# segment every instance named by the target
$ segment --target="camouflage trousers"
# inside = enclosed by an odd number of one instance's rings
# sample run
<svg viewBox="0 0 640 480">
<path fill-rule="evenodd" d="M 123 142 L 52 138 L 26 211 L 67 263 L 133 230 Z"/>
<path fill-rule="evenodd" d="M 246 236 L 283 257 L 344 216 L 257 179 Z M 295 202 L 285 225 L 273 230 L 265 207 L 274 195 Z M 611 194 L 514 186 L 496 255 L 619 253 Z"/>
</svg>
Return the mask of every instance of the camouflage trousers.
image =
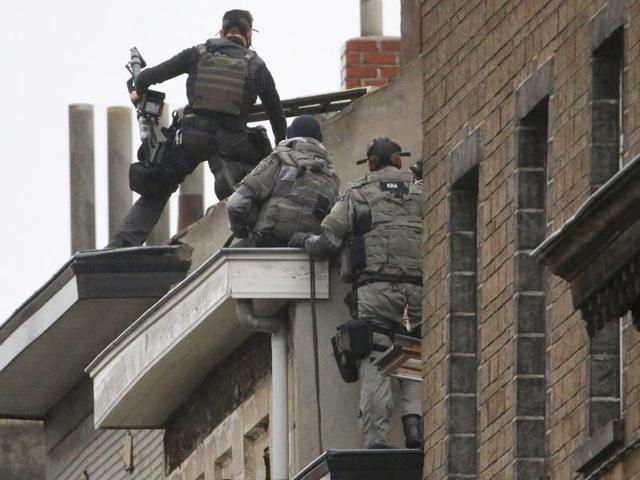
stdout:
<svg viewBox="0 0 640 480">
<path fill-rule="evenodd" d="M 416 381 L 395 379 L 383 376 L 373 363 L 382 353 L 373 351 L 369 357 L 359 361 L 359 373 L 361 386 L 360 401 L 360 422 L 367 448 L 375 443 L 390 444 L 390 421 L 394 406 L 392 391 L 392 382 L 399 382 L 399 387 L 403 411 L 402 415 L 416 414 L 422 416 L 422 384 Z M 419 330 L 421 321 L 422 287 L 415 284 L 405 283 L 376 282 L 359 287 L 357 292 L 359 317 L 375 324 L 392 328 L 400 324 L 414 331 Z M 392 344 L 388 336 L 378 333 L 373 333 L 373 343 L 387 347 Z M 409 325 L 404 325 L 405 317 Z"/>
</svg>

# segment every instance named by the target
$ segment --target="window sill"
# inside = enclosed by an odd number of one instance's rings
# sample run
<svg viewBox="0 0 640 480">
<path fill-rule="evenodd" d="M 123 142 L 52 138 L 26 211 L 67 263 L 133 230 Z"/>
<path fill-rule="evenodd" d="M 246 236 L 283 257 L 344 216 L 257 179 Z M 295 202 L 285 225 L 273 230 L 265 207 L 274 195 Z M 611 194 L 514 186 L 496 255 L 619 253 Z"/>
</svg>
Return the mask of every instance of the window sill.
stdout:
<svg viewBox="0 0 640 480">
<path fill-rule="evenodd" d="M 602 428 L 593 434 L 584 444 L 579 447 L 574 455 L 574 470 L 584 474 L 588 474 L 596 468 L 606 458 L 606 454 L 612 451 L 615 447 L 623 444 L 624 440 L 624 419 L 610 421 Z"/>
</svg>

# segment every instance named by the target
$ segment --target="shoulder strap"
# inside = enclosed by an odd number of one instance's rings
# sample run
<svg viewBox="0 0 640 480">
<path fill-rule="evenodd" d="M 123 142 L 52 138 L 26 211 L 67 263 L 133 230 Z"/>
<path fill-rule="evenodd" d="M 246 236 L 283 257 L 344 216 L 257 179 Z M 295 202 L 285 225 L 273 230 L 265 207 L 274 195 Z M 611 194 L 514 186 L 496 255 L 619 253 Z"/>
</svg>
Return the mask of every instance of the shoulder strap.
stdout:
<svg viewBox="0 0 640 480">
<path fill-rule="evenodd" d="M 200 55 L 207 53 L 207 48 L 206 44 L 200 44 L 195 47 Z"/>
<path fill-rule="evenodd" d="M 283 148 L 281 147 L 276 149 L 273 153 L 281 160 L 283 164 L 294 167 L 298 168 L 299 166 L 297 161 L 292 153 L 293 151 L 292 149 L 285 147 Z"/>
</svg>

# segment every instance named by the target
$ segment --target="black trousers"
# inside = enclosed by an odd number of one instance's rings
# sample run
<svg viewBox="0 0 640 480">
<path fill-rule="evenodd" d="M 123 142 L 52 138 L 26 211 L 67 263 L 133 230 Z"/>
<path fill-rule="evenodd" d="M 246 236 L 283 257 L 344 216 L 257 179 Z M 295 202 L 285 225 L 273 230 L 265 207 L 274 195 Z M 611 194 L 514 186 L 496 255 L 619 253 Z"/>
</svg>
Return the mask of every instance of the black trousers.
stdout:
<svg viewBox="0 0 640 480">
<path fill-rule="evenodd" d="M 218 199 L 227 198 L 233 191 L 233 187 L 258 164 L 264 154 L 260 147 L 250 140 L 249 129 L 240 121 L 225 121 L 216 117 L 192 114 L 186 116 L 182 121 L 181 128 L 182 142 L 171 147 L 164 165 L 166 173 L 174 185 L 161 194 L 155 195 L 141 196 L 133 205 L 110 241 L 107 247 L 116 248 L 142 245 L 160 217 L 171 195 L 188 174 L 194 171 L 201 162 L 207 161 L 215 179 L 215 192 Z"/>
</svg>

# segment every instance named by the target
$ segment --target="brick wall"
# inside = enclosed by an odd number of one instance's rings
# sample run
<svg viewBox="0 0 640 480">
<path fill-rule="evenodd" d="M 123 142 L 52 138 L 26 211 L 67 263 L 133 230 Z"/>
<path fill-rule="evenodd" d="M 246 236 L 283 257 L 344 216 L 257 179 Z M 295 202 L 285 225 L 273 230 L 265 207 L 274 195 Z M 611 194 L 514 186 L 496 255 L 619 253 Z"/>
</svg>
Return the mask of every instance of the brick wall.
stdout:
<svg viewBox="0 0 640 480">
<path fill-rule="evenodd" d="M 398 73 L 400 62 L 401 41 L 399 37 L 359 37 L 347 41 L 342 52 L 342 88 L 353 88 L 369 86 L 377 87 L 384 86 L 390 77 Z"/>
<path fill-rule="evenodd" d="M 423 342 L 425 394 L 425 479 L 455 478 L 451 465 L 447 412 L 451 386 L 450 304 L 455 292 L 450 291 L 452 268 L 450 214 L 453 152 L 479 132 L 483 142 L 478 181 L 478 294 L 478 364 L 476 397 L 477 479 L 539 479 L 535 470 L 518 469 L 517 418 L 523 398 L 519 397 L 519 366 L 527 362 L 518 343 L 518 331 L 530 312 L 523 311 L 517 301 L 521 292 L 515 281 L 519 274 L 516 262 L 530 247 L 519 243 L 522 225 L 517 223 L 522 207 L 519 195 L 527 185 L 518 185 L 519 122 L 544 98 L 548 109 L 546 215 L 542 228 L 547 235 L 562 225 L 592 192 L 590 179 L 592 115 L 592 53 L 598 39 L 617 19 L 625 23 L 624 125 L 626 162 L 640 153 L 640 89 L 640 1 L 611 0 L 487 0 L 451 1 L 421 0 L 424 85 L 423 116 L 425 172 L 425 284 Z M 588 439 L 588 335 L 579 314 L 573 308 L 567 283 L 547 273 L 540 291 L 545 294 L 544 331 L 535 333 L 544 339 L 545 390 L 544 469 L 551 479 L 582 478 L 573 470 L 573 452 Z M 622 410 L 628 443 L 640 434 L 640 377 L 637 361 L 640 354 L 640 334 L 627 327 L 624 332 L 624 390 Z M 632 478 L 640 472 L 640 453 L 634 452 L 602 478 Z M 545 67 L 551 70 L 548 83 L 533 81 Z"/>
</svg>

